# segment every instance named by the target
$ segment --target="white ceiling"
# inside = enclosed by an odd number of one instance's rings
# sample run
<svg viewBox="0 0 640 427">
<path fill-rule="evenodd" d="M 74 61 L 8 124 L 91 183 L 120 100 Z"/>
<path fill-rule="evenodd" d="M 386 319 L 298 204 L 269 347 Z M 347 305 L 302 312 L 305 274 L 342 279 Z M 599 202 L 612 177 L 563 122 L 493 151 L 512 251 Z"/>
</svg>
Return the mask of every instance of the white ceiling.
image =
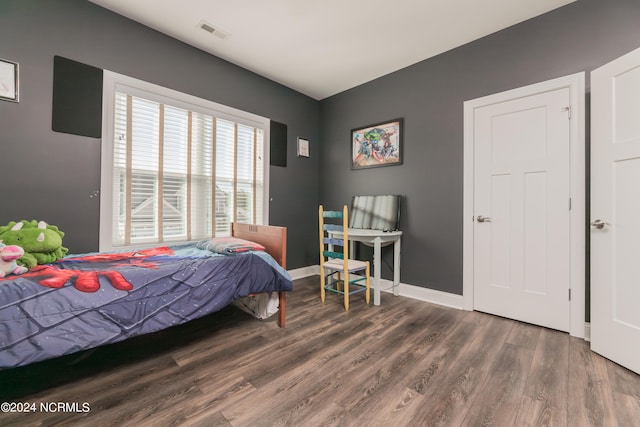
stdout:
<svg viewBox="0 0 640 427">
<path fill-rule="evenodd" d="M 89 0 L 94 3 L 305 94 L 319 100 L 351 88 L 572 2 L 576 0 Z M 199 28 L 202 21 L 228 35 L 224 39 Z"/>
</svg>

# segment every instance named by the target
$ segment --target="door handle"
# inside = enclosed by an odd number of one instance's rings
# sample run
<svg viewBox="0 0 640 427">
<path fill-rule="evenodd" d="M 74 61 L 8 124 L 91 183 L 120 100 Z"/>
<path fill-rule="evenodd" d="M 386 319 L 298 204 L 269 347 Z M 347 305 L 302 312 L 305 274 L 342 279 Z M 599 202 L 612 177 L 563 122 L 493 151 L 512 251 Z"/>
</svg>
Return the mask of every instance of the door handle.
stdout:
<svg viewBox="0 0 640 427">
<path fill-rule="evenodd" d="M 477 222 L 483 223 L 484 222 L 491 222 L 491 218 L 489 217 L 487 217 L 480 215 L 478 216 L 477 217 Z"/>
<path fill-rule="evenodd" d="M 608 223 L 600 219 L 597 219 L 591 222 L 591 226 L 592 226 L 598 229 L 603 229 Z"/>
</svg>

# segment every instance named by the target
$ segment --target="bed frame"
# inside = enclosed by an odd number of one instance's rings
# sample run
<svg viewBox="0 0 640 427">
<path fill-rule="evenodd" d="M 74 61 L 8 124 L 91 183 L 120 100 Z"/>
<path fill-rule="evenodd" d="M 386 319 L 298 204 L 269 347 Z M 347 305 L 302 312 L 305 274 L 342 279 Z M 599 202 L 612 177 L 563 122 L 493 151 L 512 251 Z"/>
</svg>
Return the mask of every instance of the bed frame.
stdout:
<svg viewBox="0 0 640 427">
<path fill-rule="evenodd" d="M 240 238 L 258 243 L 264 246 L 267 253 L 269 253 L 286 271 L 286 259 L 287 231 L 286 227 L 248 224 L 231 223 L 231 233 L 233 237 Z M 286 292 L 279 292 L 278 326 L 284 329 L 286 322 Z"/>
</svg>

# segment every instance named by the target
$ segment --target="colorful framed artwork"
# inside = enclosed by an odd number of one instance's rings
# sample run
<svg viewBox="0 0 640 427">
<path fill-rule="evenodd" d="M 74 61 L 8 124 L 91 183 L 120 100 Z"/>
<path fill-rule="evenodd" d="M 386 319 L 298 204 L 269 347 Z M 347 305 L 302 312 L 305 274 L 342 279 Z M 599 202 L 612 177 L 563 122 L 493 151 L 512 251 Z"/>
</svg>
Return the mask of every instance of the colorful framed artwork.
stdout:
<svg viewBox="0 0 640 427">
<path fill-rule="evenodd" d="M 402 164 L 402 156 L 403 120 L 400 118 L 350 130 L 351 132 L 351 169 L 360 169 L 385 166 L 397 165 Z"/>
</svg>

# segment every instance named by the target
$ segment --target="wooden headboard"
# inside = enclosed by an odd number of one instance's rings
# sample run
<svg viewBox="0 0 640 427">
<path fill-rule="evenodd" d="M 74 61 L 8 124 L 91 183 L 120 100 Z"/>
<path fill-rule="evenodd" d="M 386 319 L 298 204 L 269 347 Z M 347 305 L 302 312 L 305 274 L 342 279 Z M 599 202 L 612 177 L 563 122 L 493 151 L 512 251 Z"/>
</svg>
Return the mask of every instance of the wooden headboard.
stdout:
<svg viewBox="0 0 640 427">
<path fill-rule="evenodd" d="M 286 227 L 235 223 L 231 223 L 231 232 L 232 236 L 255 242 L 263 245 L 268 253 L 286 270 L 286 255 L 287 231 Z"/>
</svg>

